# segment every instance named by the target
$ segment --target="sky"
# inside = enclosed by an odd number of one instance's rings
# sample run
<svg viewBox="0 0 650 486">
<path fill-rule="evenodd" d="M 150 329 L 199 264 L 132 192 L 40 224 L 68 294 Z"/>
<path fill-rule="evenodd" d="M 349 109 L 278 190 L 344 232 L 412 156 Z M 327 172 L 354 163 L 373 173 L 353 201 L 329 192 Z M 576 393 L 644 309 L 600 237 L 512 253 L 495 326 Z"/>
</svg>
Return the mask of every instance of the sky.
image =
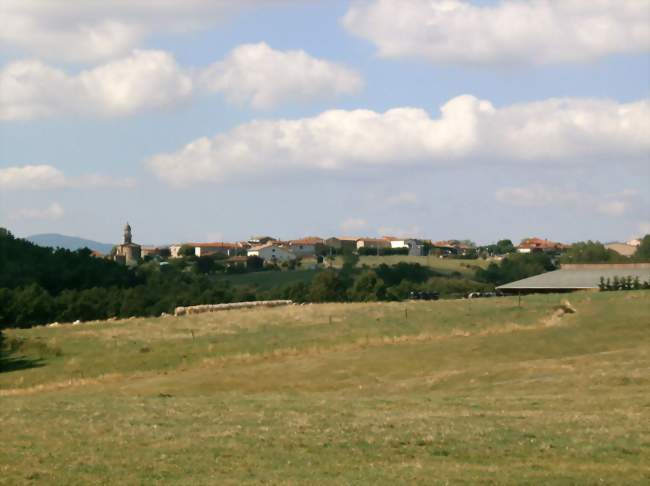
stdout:
<svg viewBox="0 0 650 486">
<path fill-rule="evenodd" d="M 0 224 L 19 236 L 55 232 L 111 243 L 119 241 L 126 220 L 133 226 L 134 240 L 148 245 L 192 241 L 238 241 L 261 233 L 287 239 L 305 236 L 405 236 L 441 239 L 470 239 L 480 243 L 537 236 L 565 242 L 587 240 L 624 241 L 650 232 L 650 0 L 185 0 L 85 0 L 73 4 L 51 0 L 4 0 L 0 6 L 3 27 L 0 32 Z"/>
</svg>

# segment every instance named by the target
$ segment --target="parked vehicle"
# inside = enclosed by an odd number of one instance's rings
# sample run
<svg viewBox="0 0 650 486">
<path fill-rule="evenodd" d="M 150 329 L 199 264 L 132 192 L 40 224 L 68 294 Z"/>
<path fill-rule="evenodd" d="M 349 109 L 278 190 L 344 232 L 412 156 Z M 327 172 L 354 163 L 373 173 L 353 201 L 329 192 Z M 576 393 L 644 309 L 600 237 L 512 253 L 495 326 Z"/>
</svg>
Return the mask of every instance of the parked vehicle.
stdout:
<svg viewBox="0 0 650 486">
<path fill-rule="evenodd" d="M 438 300 L 440 296 L 439 297 L 439 293 L 435 292 L 417 291 L 412 291 L 409 295 L 409 299 L 414 300 Z"/>
<path fill-rule="evenodd" d="M 493 292 L 472 292 L 467 295 L 467 299 L 480 298 L 499 297 L 505 295 L 500 291 L 497 291 Z"/>
</svg>

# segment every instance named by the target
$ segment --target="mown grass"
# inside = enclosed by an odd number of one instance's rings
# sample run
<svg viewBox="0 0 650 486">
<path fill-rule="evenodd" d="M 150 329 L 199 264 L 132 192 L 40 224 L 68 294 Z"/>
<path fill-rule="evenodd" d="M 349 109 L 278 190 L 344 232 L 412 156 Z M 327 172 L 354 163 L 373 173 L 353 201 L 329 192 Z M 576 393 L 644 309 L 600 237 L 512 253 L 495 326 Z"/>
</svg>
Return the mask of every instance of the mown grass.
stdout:
<svg viewBox="0 0 650 486">
<path fill-rule="evenodd" d="M 646 484 L 650 479 L 650 292 L 579 293 L 568 297 L 578 312 L 560 317 L 553 312 L 562 297 L 556 295 L 525 297 L 521 308 L 515 298 L 480 300 L 374 304 L 307 305 L 263 310 L 247 310 L 165 319 L 146 319 L 5 332 L 17 358 L 39 361 L 40 366 L 0 374 L 0 484 L 371 484 Z"/>
</svg>

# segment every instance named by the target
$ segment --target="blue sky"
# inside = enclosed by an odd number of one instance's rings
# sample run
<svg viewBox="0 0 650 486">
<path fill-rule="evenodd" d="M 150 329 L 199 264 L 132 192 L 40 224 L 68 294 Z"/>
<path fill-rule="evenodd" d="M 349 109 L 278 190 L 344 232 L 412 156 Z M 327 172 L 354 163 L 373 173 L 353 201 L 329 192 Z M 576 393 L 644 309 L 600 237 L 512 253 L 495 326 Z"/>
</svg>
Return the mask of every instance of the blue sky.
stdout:
<svg viewBox="0 0 650 486">
<path fill-rule="evenodd" d="M 468 238 L 481 242 L 539 236 L 568 242 L 587 239 L 622 240 L 650 232 L 650 79 L 648 3 L 642 0 L 590 2 L 545 0 L 490 2 L 412 0 L 223 2 L 192 0 L 184 3 L 108 0 L 109 10 L 88 1 L 84 10 L 44 2 L 7 1 L 1 13 L 18 27 L 0 36 L 0 224 L 21 236 L 54 231 L 109 242 L 118 241 L 125 220 L 133 225 L 136 240 L 143 243 L 243 239 L 262 232 L 281 237 L 391 234 L 439 239 Z"/>
</svg>

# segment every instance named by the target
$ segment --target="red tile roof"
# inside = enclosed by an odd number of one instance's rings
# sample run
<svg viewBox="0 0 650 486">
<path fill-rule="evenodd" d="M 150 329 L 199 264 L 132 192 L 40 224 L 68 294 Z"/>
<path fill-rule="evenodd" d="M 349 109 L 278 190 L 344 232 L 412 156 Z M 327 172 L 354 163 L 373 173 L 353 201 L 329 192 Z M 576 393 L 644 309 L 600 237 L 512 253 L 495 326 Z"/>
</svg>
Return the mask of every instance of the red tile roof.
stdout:
<svg viewBox="0 0 650 486">
<path fill-rule="evenodd" d="M 568 248 L 568 245 L 548 240 L 534 237 L 536 238 L 531 238 L 525 239 L 519 244 L 518 248 L 523 249 L 561 249 Z"/>
<path fill-rule="evenodd" d="M 289 243 L 291 245 L 310 245 L 323 244 L 324 240 L 322 238 L 313 236 L 308 236 L 310 237 L 305 237 L 300 239 L 294 240 L 290 240 Z"/>
<path fill-rule="evenodd" d="M 237 248 L 237 244 L 233 243 L 217 242 L 213 243 L 187 243 L 187 245 L 195 247 L 208 248 L 221 248 L 232 249 Z"/>
</svg>

